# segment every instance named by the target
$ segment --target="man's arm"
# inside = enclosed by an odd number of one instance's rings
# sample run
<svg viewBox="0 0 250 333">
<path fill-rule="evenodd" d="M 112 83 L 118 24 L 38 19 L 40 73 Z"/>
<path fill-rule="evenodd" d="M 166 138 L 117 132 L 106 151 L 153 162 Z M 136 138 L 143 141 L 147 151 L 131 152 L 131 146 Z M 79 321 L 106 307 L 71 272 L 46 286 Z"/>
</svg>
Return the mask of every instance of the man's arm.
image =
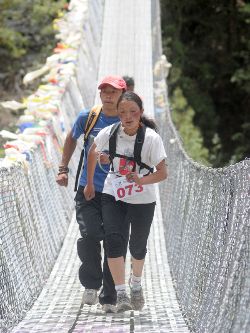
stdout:
<svg viewBox="0 0 250 333">
<path fill-rule="evenodd" d="M 68 183 L 68 165 L 71 158 L 75 150 L 77 142 L 77 140 L 72 137 L 72 130 L 67 134 L 63 149 L 63 152 L 61 162 L 59 168 L 59 172 L 57 176 L 56 181 L 60 186 L 64 186 L 67 187 Z"/>
</svg>

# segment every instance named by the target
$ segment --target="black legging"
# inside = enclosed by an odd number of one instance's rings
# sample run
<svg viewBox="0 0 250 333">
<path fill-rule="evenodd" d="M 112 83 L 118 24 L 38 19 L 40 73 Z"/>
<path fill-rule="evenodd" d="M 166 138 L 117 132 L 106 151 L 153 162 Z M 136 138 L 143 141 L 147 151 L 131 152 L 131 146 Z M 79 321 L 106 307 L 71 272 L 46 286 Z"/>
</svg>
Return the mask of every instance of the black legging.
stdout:
<svg viewBox="0 0 250 333">
<path fill-rule="evenodd" d="M 147 204 L 132 204 L 121 201 L 116 201 L 113 196 L 103 193 L 102 198 L 102 209 L 103 221 L 105 232 L 106 253 L 108 258 L 116 258 L 122 256 L 124 252 L 124 248 L 126 245 L 126 233 L 124 233 L 128 228 L 129 224 L 131 227 L 129 245 L 130 253 L 135 259 L 140 260 L 145 258 L 147 250 L 147 241 L 154 214 L 155 206 L 155 202 Z"/>
</svg>

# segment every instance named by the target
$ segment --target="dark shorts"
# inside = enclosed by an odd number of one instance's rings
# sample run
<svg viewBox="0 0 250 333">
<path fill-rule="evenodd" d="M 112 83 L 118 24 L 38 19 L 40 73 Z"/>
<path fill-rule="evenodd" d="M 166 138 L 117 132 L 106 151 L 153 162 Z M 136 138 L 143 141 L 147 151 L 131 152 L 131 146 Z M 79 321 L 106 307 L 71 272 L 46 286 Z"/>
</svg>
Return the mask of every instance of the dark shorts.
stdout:
<svg viewBox="0 0 250 333">
<path fill-rule="evenodd" d="M 129 247 L 131 255 L 137 260 L 144 259 L 147 251 L 147 241 L 154 214 L 155 206 L 155 202 L 147 204 L 132 204 L 121 201 L 116 201 L 114 197 L 104 193 L 102 196 L 102 212 L 105 234 L 105 240 L 107 256 L 111 258 L 120 257 L 124 251 L 125 241 L 128 228 L 131 228 L 130 232 Z"/>
</svg>

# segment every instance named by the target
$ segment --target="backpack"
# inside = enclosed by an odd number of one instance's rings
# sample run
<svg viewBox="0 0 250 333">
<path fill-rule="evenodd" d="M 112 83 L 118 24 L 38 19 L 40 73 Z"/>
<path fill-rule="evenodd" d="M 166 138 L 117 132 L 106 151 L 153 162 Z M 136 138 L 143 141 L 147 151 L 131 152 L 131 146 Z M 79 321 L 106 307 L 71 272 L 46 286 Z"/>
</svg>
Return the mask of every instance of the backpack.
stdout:
<svg viewBox="0 0 250 333">
<path fill-rule="evenodd" d="M 134 172 L 136 168 L 136 164 L 140 166 L 139 173 L 141 169 L 146 169 L 149 171 L 148 172 L 145 176 L 149 174 L 149 173 L 153 173 L 153 168 L 152 168 L 141 161 L 141 155 L 142 147 L 144 142 L 146 127 L 144 124 L 140 125 L 138 129 L 135 141 L 134 148 L 133 157 L 131 157 L 119 154 L 116 153 L 116 140 L 119 127 L 120 127 L 121 123 L 117 123 L 112 126 L 110 133 L 109 142 L 109 155 L 111 163 L 111 171 L 114 171 L 113 162 L 114 157 L 116 157 L 123 158 L 127 160 L 133 161 L 136 163 L 134 163 L 132 171 Z"/>
<path fill-rule="evenodd" d="M 77 170 L 76 178 L 75 183 L 74 191 L 77 191 L 79 177 L 82 169 L 83 162 L 85 150 L 85 146 L 88 139 L 90 133 L 93 128 L 97 122 L 101 113 L 102 105 L 95 105 L 90 111 L 85 125 L 84 132 L 83 149 L 82 149 L 78 165 Z"/>
</svg>

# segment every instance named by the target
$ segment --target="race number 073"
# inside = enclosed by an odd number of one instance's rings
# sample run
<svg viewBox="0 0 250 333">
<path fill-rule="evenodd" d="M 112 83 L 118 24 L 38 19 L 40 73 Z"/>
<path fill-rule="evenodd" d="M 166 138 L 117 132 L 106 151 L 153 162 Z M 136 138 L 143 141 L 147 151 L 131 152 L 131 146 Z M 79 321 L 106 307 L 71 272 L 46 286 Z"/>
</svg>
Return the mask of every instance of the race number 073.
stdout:
<svg viewBox="0 0 250 333">
<path fill-rule="evenodd" d="M 126 186 L 117 188 L 117 195 L 120 199 L 125 197 L 126 196 L 131 196 L 132 194 L 133 189 L 134 191 L 135 192 L 141 192 L 143 191 L 143 187 L 142 186 L 135 183 L 127 185 Z"/>
</svg>

